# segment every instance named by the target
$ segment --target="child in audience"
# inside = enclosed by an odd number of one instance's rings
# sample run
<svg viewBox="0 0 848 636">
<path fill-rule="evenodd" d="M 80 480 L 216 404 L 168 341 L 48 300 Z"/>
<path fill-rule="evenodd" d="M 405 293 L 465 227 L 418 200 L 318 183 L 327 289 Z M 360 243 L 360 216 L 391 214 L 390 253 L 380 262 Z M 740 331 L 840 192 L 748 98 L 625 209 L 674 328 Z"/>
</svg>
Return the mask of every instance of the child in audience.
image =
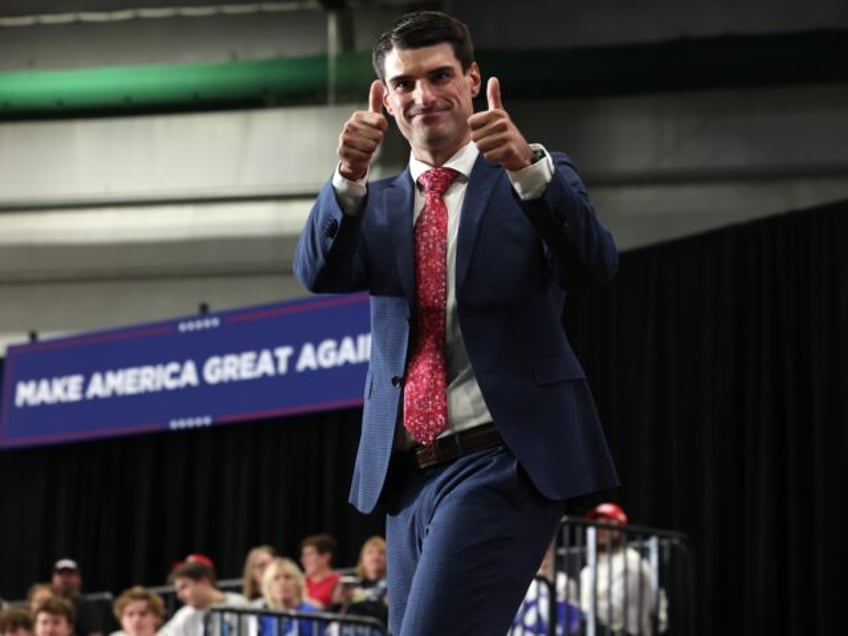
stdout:
<svg viewBox="0 0 848 636">
<path fill-rule="evenodd" d="M 31 613 L 25 608 L 14 608 L 0 611 L 0 636 L 33 636 L 33 623 Z"/>
<path fill-rule="evenodd" d="M 71 602 L 59 597 L 51 597 L 44 600 L 38 607 L 34 616 L 34 636 L 73 636 L 75 619 L 74 608 Z"/>
<path fill-rule="evenodd" d="M 141 586 L 135 586 L 124 591 L 115 601 L 113 605 L 113 612 L 122 629 L 113 633 L 112 636 L 154 636 L 163 622 L 165 610 L 163 600 L 156 594 Z"/>
</svg>

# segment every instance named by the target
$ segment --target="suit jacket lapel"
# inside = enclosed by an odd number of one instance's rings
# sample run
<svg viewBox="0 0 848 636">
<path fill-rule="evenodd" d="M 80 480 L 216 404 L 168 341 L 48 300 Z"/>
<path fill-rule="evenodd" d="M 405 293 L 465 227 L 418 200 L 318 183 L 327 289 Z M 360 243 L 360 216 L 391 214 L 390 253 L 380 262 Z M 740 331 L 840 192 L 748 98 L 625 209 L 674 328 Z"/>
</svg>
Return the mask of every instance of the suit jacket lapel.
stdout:
<svg viewBox="0 0 848 636">
<path fill-rule="evenodd" d="M 481 153 L 478 157 L 472 170 L 462 206 L 457 242 L 456 263 L 456 293 L 461 289 L 468 270 L 480 223 L 494 190 L 495 182 L 503 172 L 498 164 L 488 161 Z"/>
<path fill-rule="evenodd" d="M 415 275 L 413 233 L 413 207 L 414 203 L 412 182 L 408 169 L 398 175 L 389 187 L 384 191 L 382 204 L 393 246 L 400 282 L 410 305 L 410 313 L 414 307 L 415 291 Z"/>
</svg>

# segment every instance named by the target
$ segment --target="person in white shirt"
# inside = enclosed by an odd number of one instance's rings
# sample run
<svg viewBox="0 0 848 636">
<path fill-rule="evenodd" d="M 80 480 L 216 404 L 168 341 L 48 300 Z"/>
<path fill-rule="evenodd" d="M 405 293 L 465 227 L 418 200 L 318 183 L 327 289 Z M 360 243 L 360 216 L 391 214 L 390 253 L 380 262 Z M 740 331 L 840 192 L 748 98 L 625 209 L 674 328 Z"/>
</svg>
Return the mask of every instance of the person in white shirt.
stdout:
<svg viewBox="0 0 848 636">
<path fill-rule="evenodd" d="M 194 561 L 187 561 L 173 570 L 169 578 L 180 601 L 184 604 L 160 630 L 160 636 L 201 636 L 204 632 L 204 621 L 209 609 L 215 607 L 248 607 L 249 603 L 243 595 L 230 592 L 225 592 L 217 588 L 214 569 L 205 563 Z M 209 633 L 219 636 L 234 636 L 248 632 L 240 629 L 236 632 L 239 620 L 238 616 L 215 613 L 211 619 Z M 246 616 L 241 623 L 247 624 Z"/>
<path fill-rule="evenodd" d="M 652 636 L 654 632 L 654 615 L 658 621 L 658 631 L 663 632 L 666 621 L 665 594 L 663 590 L 655 590 L 650 566 L 640 553 L 624 541 L 622 533 L 613 529 L 598 527 L 596 537 L 596 564 L 588 563 L 580 572 L 580 606 L 588 620 L 595 619 L 596 623 L 609 629 L 615 634 L 638 634 L 642 636 Z M 607 502 L 598 505 L 586 514 L 586 518 L 612 525 L 628 525 L 628 516 L 618 504 Z"/>
</svg>

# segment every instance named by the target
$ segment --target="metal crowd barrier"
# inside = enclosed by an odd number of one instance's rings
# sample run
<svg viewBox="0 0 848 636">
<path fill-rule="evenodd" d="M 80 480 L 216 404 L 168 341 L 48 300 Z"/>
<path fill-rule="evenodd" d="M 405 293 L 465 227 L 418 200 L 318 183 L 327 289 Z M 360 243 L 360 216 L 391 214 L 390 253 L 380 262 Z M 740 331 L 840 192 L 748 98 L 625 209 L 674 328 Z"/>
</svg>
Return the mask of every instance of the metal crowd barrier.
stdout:
<svg viewBox="0 0 848 636">
<path fill-rule="evenodd" d="M 553 570 L 546 576 L 538 575 L 531 585 L 508 636 L 563 636 L 568 635 L 591 636 L 629 635 L 650 636 L 683 636 L 694 633 L 693 581 L 692 560 L 686 536 L 676 532 L 635 525 L 619 525 L 566 516 L 562 520 L 552 543 Z"/>
<path fill-rule="evenodd" d="M 274 610 L 246 607 L 233 607 L 221 606 L 210 608 L 204 618 L 204 636 L 384 636 L 388 634 L 386 627 L 376 618 L 323 612 L 305 612 L 285 610 Z"/>
</svg>

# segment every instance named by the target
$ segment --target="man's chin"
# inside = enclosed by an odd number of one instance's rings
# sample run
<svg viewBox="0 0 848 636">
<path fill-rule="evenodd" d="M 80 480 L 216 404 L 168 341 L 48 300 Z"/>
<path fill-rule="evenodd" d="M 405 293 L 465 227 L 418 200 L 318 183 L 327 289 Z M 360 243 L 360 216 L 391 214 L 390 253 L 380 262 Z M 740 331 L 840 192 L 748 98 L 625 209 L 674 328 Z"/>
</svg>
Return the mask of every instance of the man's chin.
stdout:
<svg viewBox="0 0 848 636">
<path fill-rule="evenodd" d="M 413 135 L 415 139 L 426 144 L 437 144 L 451 137 L 452 132 L 444 121 L 434 119 L 431 121 L 423 121 L 419 122 L 413 128 Z"/>
</svg>

